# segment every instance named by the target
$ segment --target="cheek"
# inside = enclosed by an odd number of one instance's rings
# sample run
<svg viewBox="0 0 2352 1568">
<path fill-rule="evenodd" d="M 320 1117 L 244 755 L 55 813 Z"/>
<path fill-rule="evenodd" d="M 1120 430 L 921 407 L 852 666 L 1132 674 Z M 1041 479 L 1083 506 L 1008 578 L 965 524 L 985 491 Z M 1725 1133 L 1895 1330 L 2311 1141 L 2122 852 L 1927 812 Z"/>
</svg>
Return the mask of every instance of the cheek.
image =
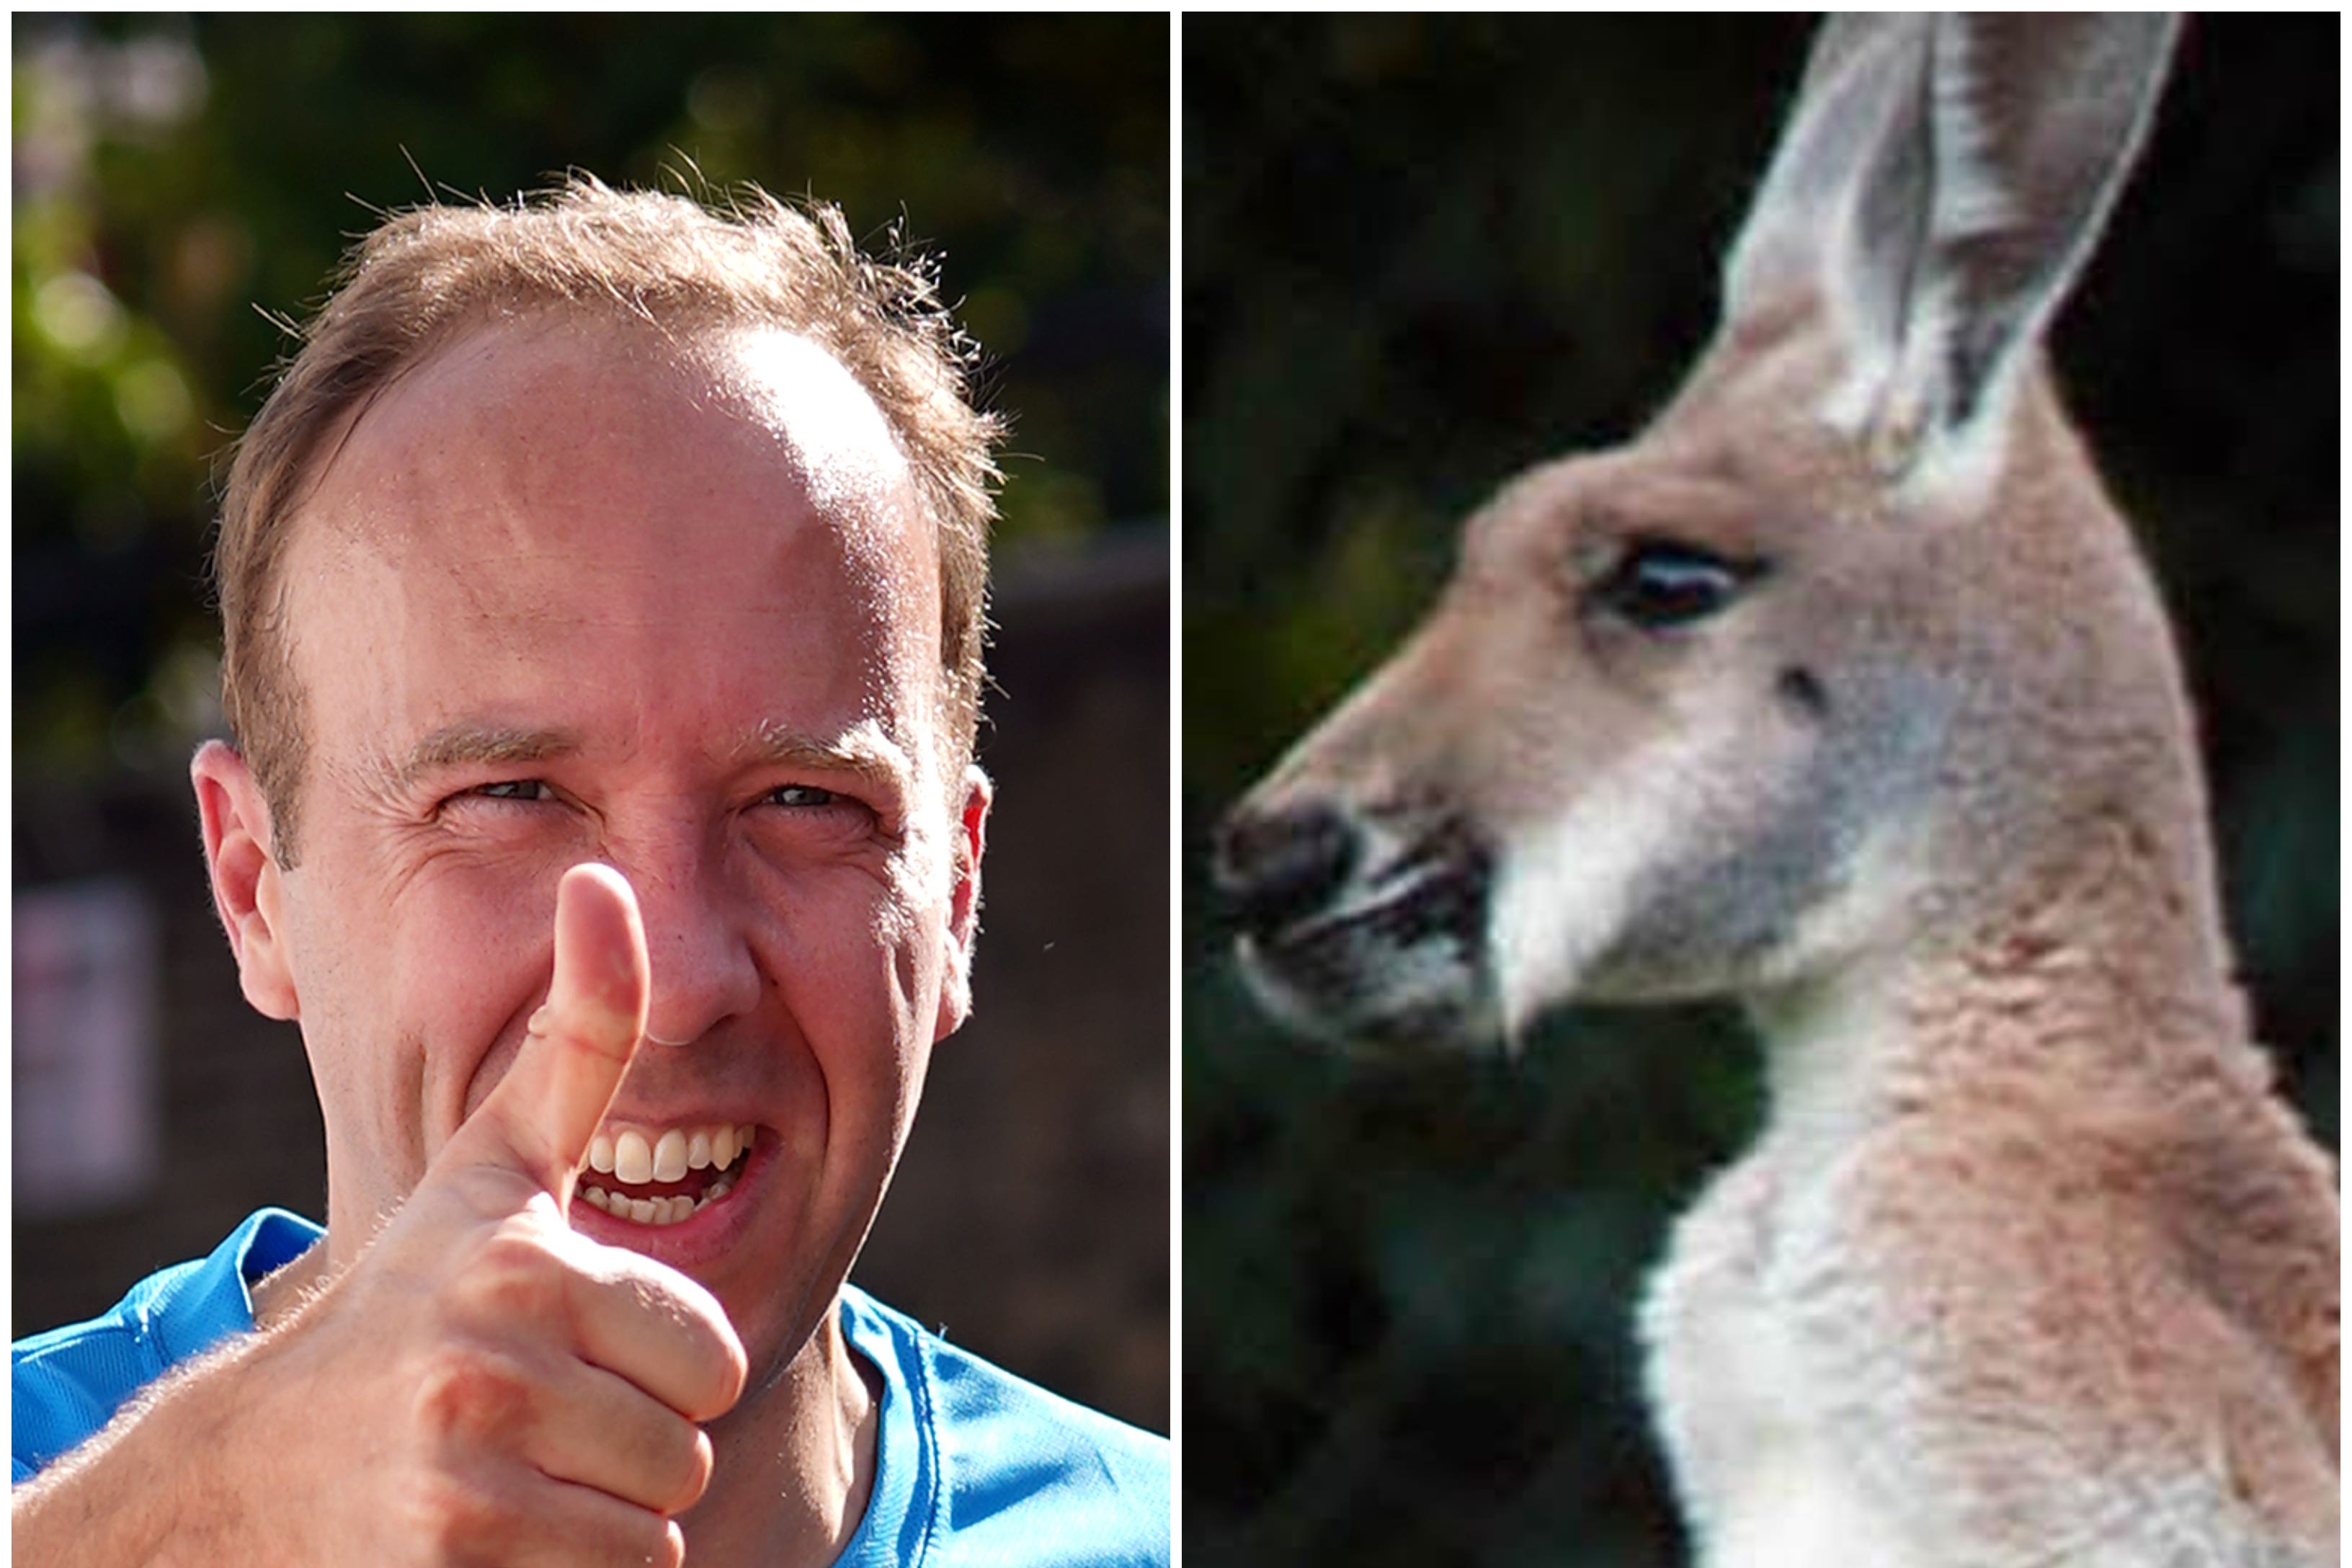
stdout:
<svg viewBox="0 0 2352 1568">
<path fill-rule="evenodd" d="M 952 843 L 946 833 L 928 828 L 911 833 L 900 851 L 887 860 L 881 879 L 871 933 L 879 943 L 931 970 L 940 963 L 954 892 Z"/>
<path fill-rule="evenodd" d="M 927 1069 L 946 972 L 946 903 L 919 863 L 921 856 L 895 858 L 886 877 L 864 882 L 864 906 L 854 918 L 803 923 L 770 968 L 819 1061 L 835 1110 L 835 1136 L 895 1157 L 909 1129 Z"/>
<path fill-rule="evenodd" d="M 1664 746 L 1628 753 L 1577 790 L 1572 800 L 1502 835 L 1490 915 L 1489 949 L 1507 1031 L 1517 1033 L 1539 1013 L 1579 994 L 1601 955 L 1618 943 L 1638 912 L 1644 882 L 1674 850 L 1680 826 L 1669 803 L 1676 797 L 1658 778 Z"/>
<path fill-rule="evenodd" d="M 318 974 L 319 1007 L 305 1004 L 305 1028 L 316 1053 L 332 1057 L 346 1078 L 363 1080 L 376 1117 L 404 1128 L 419 1124 L 434 1142 L 446 1137 L 475 1100 L 486 1053 L 545 975 L 551 903 L 515 878 L 437 868 L 396 885 L 384 879 L 333 899 Z"/>
<path fill-rule="evenodd" d="M 932 896 L 931 879 L 905 858 L 895 862 L 875 907 L 868 932 L 867 961 L 887 967 L 894 1031 L 903 1043 L 919 1034 L 926 1038 L 943 973 L 945 921 L 943 901 Z"/>
<path fill-rule="evenodd" d="M 1728 701 L 1685 716 L 1677 726 L 1609 753 L 1554 810 L 1528 816 L 1503 838 L 1489 935 L 1498 989 L 1514 1028 L 1546 1008 L 1580 995 L 1594 1000 L 1653 998 L 1706 991 L 1731 981 L 1742 955 L 1760 950 L 1804 905 L 1833 858 L 1821 806 L 1833 792 L 1818 734 L 1747 701 Z"/>
<path fill-rule="evenodd" d="M 532 969 L 544 970 L 551 956 L 552 879 L 542 876 L 520 876 L 471 869 L 418 879 L 403 890 L 394 919 L 385 935 L 385 950 L 401 1006 L 444 1018 L 512 1008 L 530 986 Z"/>
</svg>

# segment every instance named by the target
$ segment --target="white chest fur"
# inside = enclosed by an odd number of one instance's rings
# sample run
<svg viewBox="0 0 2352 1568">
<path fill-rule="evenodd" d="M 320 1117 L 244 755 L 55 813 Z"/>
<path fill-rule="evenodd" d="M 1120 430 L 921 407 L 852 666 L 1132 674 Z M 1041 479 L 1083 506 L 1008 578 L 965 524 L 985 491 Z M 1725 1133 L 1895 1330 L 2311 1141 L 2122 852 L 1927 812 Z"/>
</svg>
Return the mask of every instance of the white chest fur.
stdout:
<svg viewBox="0 0 2352 1568">
<path fill-rule="evenodd" d="M 1696 1539 L 1695 1561 L 1705 1568 L 1817 1568 L 1827 1563 L 1911 1568 L 1930 1560 L 1909 1549 L 1906 1521 L 1890 1516 L 1852 1461 L 1851 1434 L 1839 1432 L 1837 1391 L 1824 1386 L 1822 1346 L 1805 1341 L 1789 1295 L 1821 1282 L 1818 1260 L 1807 1260 L 1801 1217 L 1762 1159 L 1753 1158 L 1727 1173 L 1677 1226 L 1670 1255 L 1653 1280 L 1643 1313 L 1651 1398 Z"/>
</svg>

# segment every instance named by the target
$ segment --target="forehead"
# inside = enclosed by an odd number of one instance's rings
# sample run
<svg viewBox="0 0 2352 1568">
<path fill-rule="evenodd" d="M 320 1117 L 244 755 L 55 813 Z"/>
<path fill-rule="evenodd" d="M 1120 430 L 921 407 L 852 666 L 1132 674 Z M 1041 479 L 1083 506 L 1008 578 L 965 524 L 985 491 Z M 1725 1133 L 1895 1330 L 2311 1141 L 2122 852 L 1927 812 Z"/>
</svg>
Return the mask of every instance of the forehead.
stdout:
<svg viewBox="0 0 2352 1568">
<path fill-rule="evenodd" d="M 536 495 L 560 491 L 566 470 L 623 470 L 644 475 L 649 487 L 672 484 L 686 471 L 715 476 L 757 470 L 761 483 L 786 481 L 836 527 L 870 530 L 886 524 L 911 500 L 911 474 L 877 405 L 836 358 L 808 339 L 772 327 L 715 327 L 679 334 L 642 322 L 544 311 L 467 328 L 406 369 L 360 408 L 329 448 L 306 510 L 331 510 L 344 525 L 369 525 L 389 502 L 431 481 L 530 487 Z"/>
<path fill-rule="evenodd" d="M 937 666 L 937 556 L 904 459 L 875 403 L 829 353 L 776 330 L 724 330 L 676 340 L 640 325 L 541 316 L 470 329 L 385 387 L 339 435 L 295 521 L 285 571 L 297 667 L 308 686 L 320 676 L 320 654 L 356 656 L 430 639 L 527 661 L 551 627 L 594 637 L 638 667 L 691 678 L 688 655 L 708 647 L 711 663 L 844 657 L 909 679 Z"/>
</svg>

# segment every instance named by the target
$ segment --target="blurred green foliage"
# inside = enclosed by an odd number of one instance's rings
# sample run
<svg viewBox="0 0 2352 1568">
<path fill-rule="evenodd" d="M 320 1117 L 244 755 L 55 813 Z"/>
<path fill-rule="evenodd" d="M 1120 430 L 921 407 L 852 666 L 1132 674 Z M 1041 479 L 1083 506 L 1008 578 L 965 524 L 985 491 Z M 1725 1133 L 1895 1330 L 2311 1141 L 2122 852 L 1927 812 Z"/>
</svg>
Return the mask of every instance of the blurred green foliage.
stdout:
<svg viewBox="0 0 2352 1568">
<path fill-rule="evenodd" d="M 1184 23 L 1184 1387 L 1188 1552 L 1225 1564 L 1667 1563 L 1685 1558 L 1639 1395 L 1633 1310 L 1671 1217 L 1751 1131 L 1760 1111 L 1754 1050 L 1718 1012 L 1574 1016 L 1553 1022 L 1520 1060 L 1364 1062 L 1320 1054 L 1276 1034 L 1238 989 L 1201 877 L 1215 816 L 1426 607 L 1449 565 L 1458 520 L 1528 462 L 1625 438 L 1666 395 L 1714 325 L 1717 262 L 1759 178 L 1811 29 L 1801 17 L 1188 16 Z M 2202 710 L 2233 925 L 2261 1026 L 2300 1106 L 2331 1145 L 2337 1136 L 2337 69 L 2333 20 L 2209 18 L 2192 23 L 2150 154 L 2054 339 L 2063 381 L 2168 587 Z"/>
<path fill-rule="evenodd" d="M 14 19 L 14 419 L 16 550 L 16 754 L 20 774 L 180 763 L 190 734 L 210 727 L 216 642 L 201 582 L 215 463 L 256 408 L 288 341 L 264 314 L 306 316 L 344 246 L 384 211 L 427 199 L 509 198 L 577 166 L 613 183 L 719 190 L 740 180 L 837 203 L 869 246 L 897 234 L 942 260 L 943 290 L 988 353 L 984 396 L 1014 417 L 1000 540 L 1072 538 L 1124 521 L 1159 525 L 1168 510 L 1168 17 L 1157 16 L 444 15 L 16 16 Z"/>
</svg>

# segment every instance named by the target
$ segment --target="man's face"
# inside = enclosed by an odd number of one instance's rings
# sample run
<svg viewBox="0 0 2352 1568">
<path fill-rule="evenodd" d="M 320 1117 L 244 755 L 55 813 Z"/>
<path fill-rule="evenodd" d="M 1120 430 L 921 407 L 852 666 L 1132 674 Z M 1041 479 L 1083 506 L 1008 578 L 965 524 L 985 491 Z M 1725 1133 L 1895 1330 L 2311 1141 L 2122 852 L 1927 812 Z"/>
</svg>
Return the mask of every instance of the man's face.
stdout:
<svg viewBox="0 0 2352 1568">
<path fill-rule="evenodd" d="M 359 417 L 301 510 L 284 568 L 292 660 L 306 710 L 298 866 L 260 873 L 274 940 L 240 944 L 248 995 L 299 1020 L 321 1096 L 329 1143 L 331 1246 L 356 1249 L 505 1072 L 549 986 L 555 887 L 566 868 L 593 858 L 625 873 L 641 902 L 653 975 L 648 1033 L 604 1126 L 646 1140 L 756 1129 L 733 1184 L 674 1224 L 618 1218 L 575 1199 L 575 1226 L 682 1268 L 719 1297 L 759 1370 L 793 1352 L 819 1319 L 865 1235 L 908 1129 L 932 1045 L 962 1021 L 985 781 L 943 777 L 935 546 L 879 412 L 831 357 L 782 333 L 725 335 L 690 365 L 638 330 L 542 319 L 475 331 L 399 379 Z M 700 1199 L 719 1174 L 709 1163 L 650 1189 Z"/>
</svg>

